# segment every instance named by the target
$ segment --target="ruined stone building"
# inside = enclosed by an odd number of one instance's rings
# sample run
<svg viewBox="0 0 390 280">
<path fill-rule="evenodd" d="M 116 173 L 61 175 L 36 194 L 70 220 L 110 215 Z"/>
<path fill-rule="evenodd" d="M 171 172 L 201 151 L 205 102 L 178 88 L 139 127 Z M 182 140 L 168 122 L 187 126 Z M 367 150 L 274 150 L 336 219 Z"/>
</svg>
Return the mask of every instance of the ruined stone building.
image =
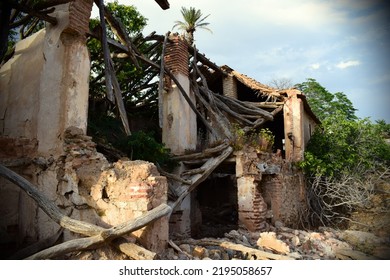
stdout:
<svg viewBox="0 0 390 280">
<path fill-rule="evenodd" d="M 162 204 L 169 203 L 168 193 L 172 188 L 180 197 L 182 185 L 179 181 L 172 182 L 158 170 L 156 166 L 149 162 L 121 160 L 112 164 L 101 154 L 97 152 L 91 137 L 86 135 L 90 62 L 86 43 L 86 34 L 93 1 L 75 1 L 55 7 L 54 15 L 59 22 L 56 26 L 51 25 L 18 43 L 14 55 L 0 70 L 0 163 L 26 178 L 67 216 L 103 228 L 111 227 L 139 217 Z M 218 95 L 219 100 L 227 98 L 250 104 L 264 111 L 261 117 L 257 116 L 258 128 L 266 128 L 274 134 L 274 145 L 261 151 L 249 145 L 234 151 L 206 176 L 198 175 L 199 184 L 175 209 L 171 215 L 166 215 L 127 236 L 126 240 L 131 243 L 137 242 L 147 249 L 158 253 L 165 249 L 170 235 L 204 236 L 205 229 L 212 223 L 218 228 L 244 228 L 250 231 L 262 231 L 267 222 L 273 223 L 279 221 L 287 226 L 298 227 L 306 207 L 305 184 L 303 175 L 293 164 L 303 159 L 305 147 L 318 121 L 310 109 L 304 95 L 295 89 L 277 90 L 264 85 L 226 66 L 217 67 L 209 61 L 202 64 L 200 71 L 210 90 Z M 202 169 L 204 161 L 190 161 L 183 158 L 191 151 L 202 151 L 225 139 L 218 139 L 207 131 L 181 92 L 185 91 L 195 105 L 197 101 L 190 76 L 188 44 L 179 35 L 171 35 L 168 41 L 165 56 L 166 66 L 176 79 L 167 79 L 162 96 L 162 129 L 163 141 L 176 157 L 184 156 L 175 173 L 184 180 L 191 177 L 191 170 Z M 81 236 L 80 232 L 63 231 L 58 223 L 50 219 L 25 192 L 4 178 L 0 177 L 0 220 L 1 250 L 6 253 L 3 257 L 10 257 L 16 250 L 39 241 L 48 241 L 50 246 L 56 243 L 61 233 L 61 241 L 67 241 Z M 211 119 L 211 126 L 218 125 Z"/>
<path fill-rule="evenodd" d="M 211 91 L 229 97 L 257 106 L 274 113 L 273 117 L 265 113 L 262 127 L 270 130 L 275 137 L 273 148 L 261 151 L 251 148 L 235 152 L 204 182 L 200 185 L 196 191 L 181 204 L 181 215 L 177 228 L 172 218 L 171 225 L 177 232 L 200 234 L 201 215 L 214 226 L 216 221 L 225 219 L 230 217 L 211 217 L 216 214 L 224 214 L 226 206 L 230 215 L 237 210 L 237 217 L 230 216 L 236 227 L 242 226 L 247 229 L 254 231 L 263 229 L 265 221 L 279 221 L 289 226 L 296 227 L 301 223 L 301 218 L 306 210 L 305 184 L 303 175 L 293 164 L 303 159 L 305 147 L 319 121 L 311 110 L 304 95 L 296 89 L 277 90 L 262 84 L 234 70 L 227 66 L 217 67 L 210 62 L 201 65 L 200 70 L 203 74 Z M 172 86 L 164 101 L 164 113 L 163 140 L 175 154 L 183 154 L 187 150 L 193 149 L 198 145 L 202 145 L 199 133 L 201 124 L 180 93 L 177 87 Z M 186 87 L 191 97 L 195 98 L 190 88 L 187 45 L 179 37 L 171 35 L 171 45 L 167 52 L 167 66 L 174 71 L 178 81 Z M 184 168 L 192 168 L 195 166 L 184 166 Z"/>
</svg>

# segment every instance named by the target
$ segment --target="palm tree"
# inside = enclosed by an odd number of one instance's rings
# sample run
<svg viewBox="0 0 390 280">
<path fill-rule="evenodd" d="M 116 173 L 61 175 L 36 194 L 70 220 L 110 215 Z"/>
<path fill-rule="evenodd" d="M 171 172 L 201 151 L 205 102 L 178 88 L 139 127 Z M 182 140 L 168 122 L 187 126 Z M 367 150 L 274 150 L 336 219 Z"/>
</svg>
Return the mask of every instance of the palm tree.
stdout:
<svg viewBox="0 0 390 280">
<path fill-rule="evenodd" d="M 212 32 L 208 27 L 205 27 L 210 24 L 206 22 L 203 21 L 210 15 L 208 15 L 202 18 L 202 14 L 200 10 L 195 8 L 191 7 L 188 9 L 184 7 L 181 8 L 181 13 L 183 17 L 184 21 L 175 21 L 175 25 L 172 27 L 174 28 L 178 27 L 178 29 L 183 30 L 185 37 L 190 45 L 193 45 L 194 41 L 194 33 L 198 27 L 209 31 Z"/>
</svg>

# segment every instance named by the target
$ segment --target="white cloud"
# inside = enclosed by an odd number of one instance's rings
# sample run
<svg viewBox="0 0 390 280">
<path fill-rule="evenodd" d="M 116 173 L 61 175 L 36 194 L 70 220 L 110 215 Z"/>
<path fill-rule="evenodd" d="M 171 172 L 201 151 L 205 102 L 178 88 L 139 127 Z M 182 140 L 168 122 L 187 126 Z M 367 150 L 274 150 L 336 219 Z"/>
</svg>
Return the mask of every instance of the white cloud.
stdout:
<svg viewBox="0 0 390 280">
<path fill-rule="evenodd" d="M 319 69 L 321 65 L 319 63 L 315 63 L 310 65 L 311 69 L 315 70 Z"/>
<path fill-rule="evenodd" d="M 347 61 L 342 61 L 337 64 L 336 65 L 337 68 L 343 69 L 351 67 L 357 66 L 361 64 L 360 61 L 356 60 L 349 60 Z"/>
</svg>

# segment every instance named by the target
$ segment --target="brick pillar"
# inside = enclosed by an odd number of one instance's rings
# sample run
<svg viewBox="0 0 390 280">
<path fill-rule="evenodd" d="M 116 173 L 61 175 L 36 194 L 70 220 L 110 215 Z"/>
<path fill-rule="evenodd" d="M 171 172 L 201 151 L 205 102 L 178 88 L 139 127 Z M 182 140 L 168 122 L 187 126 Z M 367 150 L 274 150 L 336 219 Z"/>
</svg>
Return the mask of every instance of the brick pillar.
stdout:
<svg viewBox="0 0 390 280">
<path fill-rule="evenodd" d="M 256 152 L 246 151 L 236 153 L 236 165 L 238 208 L 238 214 L 239 226 L 250 231 L 256 231 L 261 230 L 265 221 L 266 221 L 267 205 L 261 193 L 260 184 L 262 178 L 260 170 L 256 167 L 256 163 L 259 162 Z"/>
</svg>

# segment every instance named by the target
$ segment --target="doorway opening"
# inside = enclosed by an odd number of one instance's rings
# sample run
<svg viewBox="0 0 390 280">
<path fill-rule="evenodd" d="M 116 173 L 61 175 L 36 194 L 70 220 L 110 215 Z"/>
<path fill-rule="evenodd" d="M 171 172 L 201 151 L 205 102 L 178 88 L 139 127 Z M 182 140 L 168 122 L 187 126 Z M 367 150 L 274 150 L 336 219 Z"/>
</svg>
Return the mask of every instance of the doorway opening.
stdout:
<svg viewBox="0 0 390 280">
<path fill-rule="evenodd" d="M 195 196 L 198 212 L 198 216 L 199 223 L 196 230 L 192 232 L 193 238 L 214 237 L 224 237 L 224 234 L 238 229 L 238 210 L 237 189 L 236 178 L 235 174 L 215 171 L 197 189 Z"/>
</svg>

